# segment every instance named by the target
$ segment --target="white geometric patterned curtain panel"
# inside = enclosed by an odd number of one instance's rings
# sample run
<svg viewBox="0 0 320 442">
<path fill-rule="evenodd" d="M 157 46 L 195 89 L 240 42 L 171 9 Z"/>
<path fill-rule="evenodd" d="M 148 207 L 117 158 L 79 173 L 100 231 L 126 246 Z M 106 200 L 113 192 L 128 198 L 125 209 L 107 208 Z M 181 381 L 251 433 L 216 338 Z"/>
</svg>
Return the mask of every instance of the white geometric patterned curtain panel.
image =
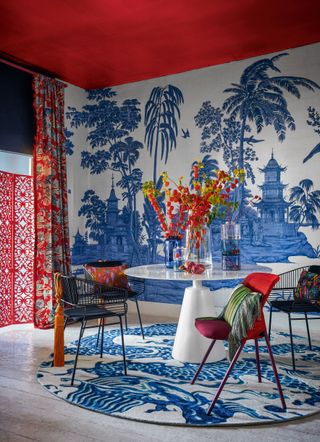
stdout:
<svg viewBox="0 0 320 442">
<path fill-rule="evenodd" d="M 7 325 L 33 322 L 34 316 L 33 276 L 34 254 L 34 211 L 33 182 L 32 177 L 4 172 L 0 172 L 0 328 Z"/>
</svg>

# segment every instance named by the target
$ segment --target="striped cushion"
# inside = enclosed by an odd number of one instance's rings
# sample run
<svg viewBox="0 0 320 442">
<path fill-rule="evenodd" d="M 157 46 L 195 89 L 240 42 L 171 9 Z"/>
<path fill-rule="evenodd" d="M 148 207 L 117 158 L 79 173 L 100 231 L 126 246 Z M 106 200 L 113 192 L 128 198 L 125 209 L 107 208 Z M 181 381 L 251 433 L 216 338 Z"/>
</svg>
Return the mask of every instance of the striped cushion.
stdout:
<svg viewBox="0 0 320 442">
<path fill-rule="evenodd" d="M 253 292 L 247 287 L 242 284 L 237 285 L 232 293 L 228 303 L 224 311 L 223 315 L 223 319 L 232 327 L 233 323 L 234 320 L 238 311 L 246 297 L 251 295 L 254 294 L 258 294 L 255 292 Z"/>
</svg>

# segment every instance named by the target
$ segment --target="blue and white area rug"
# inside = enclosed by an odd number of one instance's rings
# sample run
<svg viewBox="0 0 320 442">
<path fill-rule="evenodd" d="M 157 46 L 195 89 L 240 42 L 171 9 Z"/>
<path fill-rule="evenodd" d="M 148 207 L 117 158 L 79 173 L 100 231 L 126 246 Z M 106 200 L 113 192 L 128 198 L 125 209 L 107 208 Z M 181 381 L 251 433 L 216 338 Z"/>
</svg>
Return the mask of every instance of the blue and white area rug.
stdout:
<svg viewBox="0 0 320 442">
<path fill-rule="evenodd" d="M 84 408 L 109 415 L 139 421 L 171 425 L 210 426 L 264 424 L 282 422 L 311 415 L 320 411 L 320 343 L 315 342 L 312 351 L 309 350 L 306 338 L 294 336 L 297 361 L 295 373 L 292 369 L 289 336 L 285 333 L 273 334 L 272 345 L 288 410 L 283 412 L 266 348 L 261 339 L 260 348 L 262 375 L 262 383 L 258 384 L 254 350 L 254 346 L 248 343 L 233 371 L 210 417 L 206 415 L 210 403 L 228 367 L 227 360 L 206 364 L 195 385 L 189 385 L 198 364 L 183 363 L 173 360 L 171 355 L 176 326 L 172 324 L 158 324 L 145 328 L 145 341 L 140 337 L 140 328 L 129 329 L 125 337 L 128 366 L 128 376 L 123 376 L 121 341 L 118 329 L 105 332 L 104 349 L 104 358 L 99 358 L 99 351 L 96 347 L 96 335 L 83 337 L 74 386 L 69 386 L 76 349 L 76 341 L 65 347 L 66 361 L 64 368 L 52 368 L 52 356 L 40 365 L 37 375 L 39 381 L 49 392 L 66 401 Z"/>
</svg>

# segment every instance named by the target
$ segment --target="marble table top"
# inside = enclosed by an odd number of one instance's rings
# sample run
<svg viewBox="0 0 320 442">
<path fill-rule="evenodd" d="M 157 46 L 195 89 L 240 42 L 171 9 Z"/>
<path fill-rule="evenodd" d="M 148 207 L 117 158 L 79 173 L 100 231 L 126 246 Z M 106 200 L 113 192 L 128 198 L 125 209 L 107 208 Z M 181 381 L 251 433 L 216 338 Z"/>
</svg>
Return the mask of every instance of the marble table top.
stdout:
<svg viewBox="0 0 320 442">
<path fill-rule="evenodd" d="M 237 271 L 224 271 L 219 268 L 219 262 L 211 267 L 206 269 L 205 272 L 199 275 L 190 274 L 185 272 L 179 272 L 166 268 L 164 264 L 154 264 L 132 267 L 125 270 L 124 273 L 128 276 L 144 279 L 190 281 L 221 280 L 244 279 L 249 274 L 255 272 L 263 272 L 270 273 L 271 269 L 265 266 L 250 264 L 245 264 L 241 265 L 241 270 Z"/>
</svg>

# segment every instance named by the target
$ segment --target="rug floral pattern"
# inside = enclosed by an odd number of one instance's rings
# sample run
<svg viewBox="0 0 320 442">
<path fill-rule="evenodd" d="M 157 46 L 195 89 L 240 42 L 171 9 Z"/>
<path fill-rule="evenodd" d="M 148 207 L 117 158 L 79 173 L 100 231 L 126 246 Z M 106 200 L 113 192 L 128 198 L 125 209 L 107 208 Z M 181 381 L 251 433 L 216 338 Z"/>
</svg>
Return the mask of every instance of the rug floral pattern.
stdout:
<svg viewBox="0 0 320 442">
<path fill-rule="evenodd" d="M 289 337 L 287 333 L 274 333 L 271 342 L 288 410 L 282 410 L 266 347 L 261 340 L 260 347 L 262 383 L 258 384 L 254 350 L 254 345 L 247 344 L 241 358 L 235 367 L 211 415 L 207 417 L 206 412 L 228 366 L 227 360 L 206 364 L 195 385 L 189 385 L 198 364 L 183 363 L 173 360 L 171 355 L 176 327 L 174 324 L 157 324 L 145 328 L 145 341 L 140 337 L 140 329 L 134 328 L 128 330 L 125 337 L 128 366 L 128 375 L 124 377 L 120 334 L 116 329 L 105 333 L 103 358 L 99 358 L 99 348 L 96 344 L 97 335 L 83 337 L 74 386 L 69 386 L 76 349 L 76 341 L 65 347 L 66 358 L 65 367 L 59 368 L 52 367 L 52 356 L 40 365 L 37 375 L 39 382 L 51 393 L 75 405 L 109 415 L 140 421 L 164 424 L 202 426 L 264 424 L 284 421 L 304 417 L 320 411 L 320 343 L 313 342 L 312 350 L 309 350 L 307 338 L 295 335 L 296 371 L 292 371 Z"/>
</svg>

